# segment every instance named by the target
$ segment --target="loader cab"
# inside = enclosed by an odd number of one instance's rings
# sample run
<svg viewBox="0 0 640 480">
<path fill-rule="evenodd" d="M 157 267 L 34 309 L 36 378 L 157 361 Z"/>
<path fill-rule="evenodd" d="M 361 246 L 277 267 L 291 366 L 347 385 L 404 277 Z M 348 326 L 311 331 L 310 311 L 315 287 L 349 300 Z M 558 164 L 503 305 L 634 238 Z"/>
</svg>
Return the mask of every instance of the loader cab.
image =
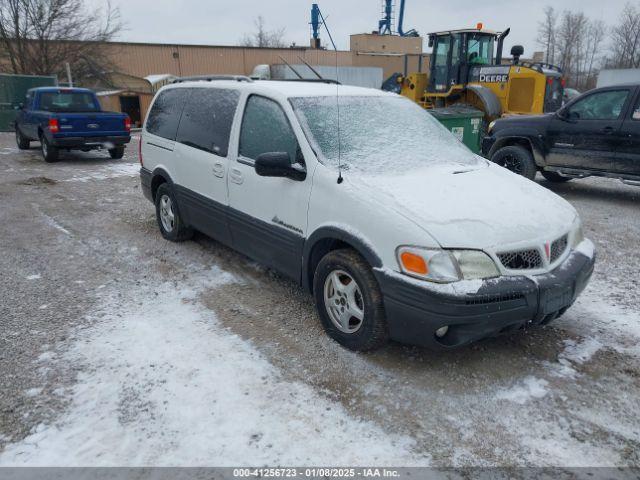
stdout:
<svg viewBox="0 0 640 480">
<path fill-rule="evenodd" d="M 429 82 L 427 90 L 431 93 L 446 93 L 455 85 L 466 85 L 469 81 L 469 71 L 475 67 L 490 66 L 496 64 L 495 48 L 496 42 L 500 43 L 506 35 L 501 35 L 496 32 L 485 30 L 480 28 L 475 29 L 440 32 L 429 34 L 429 46 L 433 48 L 431 60 Z"/>
</svg>

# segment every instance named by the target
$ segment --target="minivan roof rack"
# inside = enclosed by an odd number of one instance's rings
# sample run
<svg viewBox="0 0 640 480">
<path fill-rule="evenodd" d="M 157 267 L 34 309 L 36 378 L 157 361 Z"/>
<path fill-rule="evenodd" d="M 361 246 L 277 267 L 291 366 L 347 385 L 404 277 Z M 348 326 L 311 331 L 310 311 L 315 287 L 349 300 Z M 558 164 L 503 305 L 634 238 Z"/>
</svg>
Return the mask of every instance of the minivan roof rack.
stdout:
<svg viewBox="0 0 640 480">
<path fill-rule="evenodd" d="M 179 83 L 193 81 L 216 81 L 231 80 L 241 82 L 254 82 L 251 78 L 241 75 L 202 75 L 200 76 L 194 76 L 180 77 L 174 80 L 173 83 Z"/>
<path fill-rule="evenodd" d="M 341 83 L 333 79 L 321 78 L 323 79 L 313 78 L 303 78 L 299 79 L 295 78 L 296 79 L 270 79 L 267 81 L 273 81 L 296 82 L 320 83 L 338 85 L 342 85 Z"/>
</svg>

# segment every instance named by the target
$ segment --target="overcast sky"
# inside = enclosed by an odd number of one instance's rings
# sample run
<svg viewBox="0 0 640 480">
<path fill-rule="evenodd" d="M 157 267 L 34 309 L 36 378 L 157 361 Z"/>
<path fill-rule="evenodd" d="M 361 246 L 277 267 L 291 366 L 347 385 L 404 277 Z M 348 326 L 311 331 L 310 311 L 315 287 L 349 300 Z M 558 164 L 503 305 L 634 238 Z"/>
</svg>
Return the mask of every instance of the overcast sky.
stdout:
<svg viewBox="0 0 640 480">
<path fill-rule="evenodd" d="M 259 14 L 264 17 L 269 29 L 284 27 L 286 41 L 308 46 L 310 34 L 310 11 L 312 0 L 112 0 L 112 5 L 119 7 L 128 29 L 120 35 L 120 40 L 140 42 L 227 45 L 236 45 L 245 33 L 253 31 L 253 21 Z M 527 55 L 540 48 L 535 43 L 537 26 L 543 15 L 545 5 L 553 4 L 557 10 L 583 10 L 589 17 L 603 20 L 613 26 L 626 0 L 460 0 L 454 1 L 406 0 L 405 29 L 415 28 L 422 33 L 448 29 L 472 27 L 482 21 L 488 29 L 501 30 L 509 26 L 513 29 L 507 45 L 524 44 Z M 382 0 L 316 0 L 324 14 L 338 48 L 349 49 L 349 34 L 367 32 L 376 28 L 381 15 Z M 86 0 L 90 5 L 104 5 L 107 0 Z M 327 40 L 324 31 L 321 39 Z"/>
</svg>

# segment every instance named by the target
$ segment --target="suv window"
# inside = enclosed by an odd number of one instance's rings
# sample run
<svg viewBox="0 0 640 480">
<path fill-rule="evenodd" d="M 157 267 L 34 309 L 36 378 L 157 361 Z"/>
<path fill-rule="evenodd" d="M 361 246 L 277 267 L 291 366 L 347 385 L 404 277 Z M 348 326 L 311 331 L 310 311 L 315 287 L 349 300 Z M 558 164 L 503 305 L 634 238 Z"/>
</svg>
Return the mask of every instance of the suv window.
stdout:
<svg viewBox="0 0 640 480">
<path fill-rule="evenodd" d="M 188 98 L 190 90 L 186 89 L 176 88 L 174 89 L 166 90 L 160 93 L 148 115 L 146 126 L 147 132 L 171 140 L 175 140 L 180 119 L 185 102 Z"/>
<path fill-rule="evenodd" d="M 221 156 L 227 156 L 229 140 L 234 116 L 238 104 L 240 93 L 234 90 L 206 88 L 207 89 L 193 89 L 191 94 L 185 106 L 179 126 L 176 141 L 194 148 Z"/>
<path fill-rule="evenodd" d="M 588 120 L 614 120 L 619 118 L 622 113 L 625 103 L 629 94 L 629 90 L 615 90 L 595 93 L 583 99 L 578 101 L 570 107 L 569 113 L 571 117 Z"/>
<path fill-rule="evenodd" d="M 288 152 L 293 163 L 301 162 L 301 155 L 296 137 L 286 116 L 279 104 L 272 100 L 255 95 L 250 97 L 247 103 L 243 119 L 240 140 L 239 152 L 241 156 L 254 160 L 263 153 L 278 152 Z"/>
</svg>

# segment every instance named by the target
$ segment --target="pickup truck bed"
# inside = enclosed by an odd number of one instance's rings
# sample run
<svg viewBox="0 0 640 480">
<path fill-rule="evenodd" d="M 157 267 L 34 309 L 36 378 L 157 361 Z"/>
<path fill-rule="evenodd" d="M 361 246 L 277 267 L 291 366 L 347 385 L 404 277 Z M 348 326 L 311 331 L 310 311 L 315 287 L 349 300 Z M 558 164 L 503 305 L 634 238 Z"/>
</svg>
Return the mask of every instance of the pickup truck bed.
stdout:
<svg viewBox="0 0 640 480">
<path fill-rule="evenodd" d="M 131 123 L 128 116 L 122 113 L 102 112 L 97 98 L 93 92 L 87 89 L 46 87 L 33 89 L 28 91 L 25 104 L 21 109 L 16 120 L 16 140 L 20 149 L 29 149 L 31 141 L 40 141 L 44 159 L 49 162 L 57 161 L 60 150 L 78 150 L 87 151 L 95 149 L 107 149 L 112 158 L 122 158 L 126 144 L 130 142 Z"/>
</svg>

